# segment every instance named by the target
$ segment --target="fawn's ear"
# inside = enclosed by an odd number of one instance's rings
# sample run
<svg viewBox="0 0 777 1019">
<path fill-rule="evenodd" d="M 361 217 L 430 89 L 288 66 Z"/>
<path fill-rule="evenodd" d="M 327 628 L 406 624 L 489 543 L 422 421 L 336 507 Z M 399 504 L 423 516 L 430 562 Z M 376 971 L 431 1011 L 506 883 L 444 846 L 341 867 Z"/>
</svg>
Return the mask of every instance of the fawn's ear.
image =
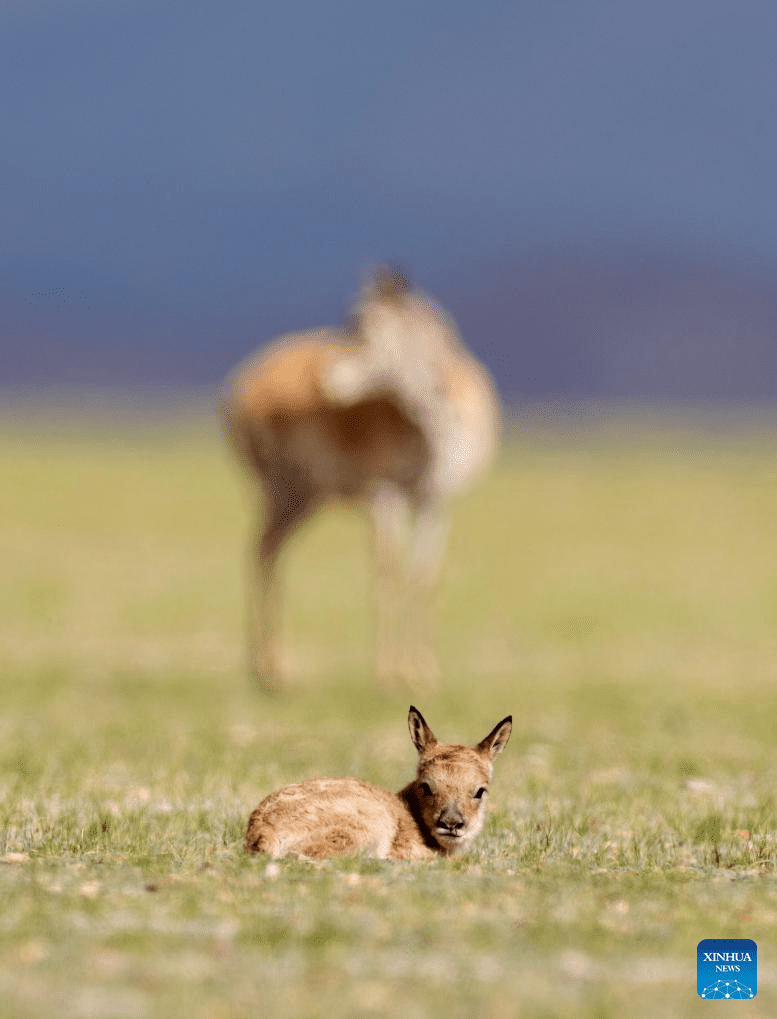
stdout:
<svg viewBox="0 0 777 1019">
<path fill-rule="evenodd" d="M 419 754 L 422 755 L 427 748 L 436 744 L 437 740 L 419 710 L 413 706 L 410 706 L 408 718 L 408 724 L 411 738 Z"/>
<path fill-rule="evenodd" d="M 512 729 L 512 716 L 510 715 L 497 724 L 487 737 L 479 743 L 477 749 L 486 754 L 493 760 L 497 754 L 501 752 L 508 742 Z"/>
</svg>

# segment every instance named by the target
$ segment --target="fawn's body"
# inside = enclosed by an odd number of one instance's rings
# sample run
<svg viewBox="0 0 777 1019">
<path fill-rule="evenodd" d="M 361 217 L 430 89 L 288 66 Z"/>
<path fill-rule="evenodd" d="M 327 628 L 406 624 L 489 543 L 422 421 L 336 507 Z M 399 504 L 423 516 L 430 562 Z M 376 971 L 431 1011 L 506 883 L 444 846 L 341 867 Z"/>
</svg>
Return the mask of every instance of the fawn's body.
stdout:
<svg viewBox="0 0 777 1019">
<path fill-rule="evenodd" d="M 332 497 L 365 501 L 370 508 L 376 569 L 376 653 L 378 677 L 433 674 L 434 661 L 428 639 L 428 593 L 438 573 L 445 542 L 447 500 L 490 462 L 499 431 L 499 409 L 487 372 L 463 349 L 451 322 L 432 300 L 412 293 L 393 277 L 380 277 L 358 303 L 349 329 L 321 329 L 285 338 L 250 359 L 234 373 L 226 394 L 225 415 L 229 436 L 252 475 L 261 481 L 264 505 L 263 525 L 257 548 L 260 595 L 258 625 L 252 626 L 253 666 L 266 686 L 279 681 L 279 613 L 276 562 L 283 543 L 299 523 Z"/>
<path fill-rule="evenodd" d="M 476 747 L 438 743 L 419 711 L 411 706 L 408 718 L 411 736 L 419 754 L 417 778 L 397 794 L 354 778 L 318 778 L 285 787 L 268 795 L 250 816 L 245 842 L 247 851 L 264 852 L 276 857 L 294 854 L 312 858 L 360 853 L 384 859 L 421 859 L 454 854 L 469 846 L 483 826 L 486 791 L 492 772 L 492 761 L 507 743 L 511 729 L 511 715 L 506 718 Z"/>
</svg>

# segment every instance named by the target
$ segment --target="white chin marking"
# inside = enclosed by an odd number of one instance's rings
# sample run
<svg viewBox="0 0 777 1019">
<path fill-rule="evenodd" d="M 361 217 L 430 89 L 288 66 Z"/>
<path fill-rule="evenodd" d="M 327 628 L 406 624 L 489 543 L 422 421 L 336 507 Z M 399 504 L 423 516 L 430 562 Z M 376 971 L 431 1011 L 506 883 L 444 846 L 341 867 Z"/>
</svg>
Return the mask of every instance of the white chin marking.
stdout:
<svg viewBox="0 0 777 1019">
<path fill-rule="evenodd" d="M 435 831 L 435 836 L 438 841 L 444 844 L 449 845 L 462 844 L 466 839 L 467 835 L 454 835 L 449 832 L 439 831 Z"/>
</svg>

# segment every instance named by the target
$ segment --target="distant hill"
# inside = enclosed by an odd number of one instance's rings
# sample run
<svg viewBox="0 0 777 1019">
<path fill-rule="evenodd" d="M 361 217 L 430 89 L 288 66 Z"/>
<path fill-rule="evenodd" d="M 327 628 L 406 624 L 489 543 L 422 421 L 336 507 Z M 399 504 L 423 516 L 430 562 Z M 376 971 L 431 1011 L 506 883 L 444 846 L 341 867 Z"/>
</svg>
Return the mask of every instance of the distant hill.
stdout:
<svg viewBox="0 0 777 1019">
<path fill-rule="evenodd" d="M 777 272 L 664 257 L 627 257 L 596 260 L 557 256 L 506 263 L 490 273 L 476 274 L 440 295 L 455 314 L 464 335 L 490 367 L 506 395 L 580 394 L 622 399 L 652 397 L 713 399 L 720 398 L 760 399 L 777 397 Z"/>
</svg>

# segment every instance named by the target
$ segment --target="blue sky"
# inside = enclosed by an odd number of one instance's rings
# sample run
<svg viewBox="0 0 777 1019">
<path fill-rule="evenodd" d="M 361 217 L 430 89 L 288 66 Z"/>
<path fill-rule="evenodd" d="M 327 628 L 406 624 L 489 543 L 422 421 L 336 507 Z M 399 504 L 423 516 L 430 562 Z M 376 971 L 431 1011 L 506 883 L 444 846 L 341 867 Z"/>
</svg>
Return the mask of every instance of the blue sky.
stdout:
<svg viewBox="0 0 777 1019">
<path fill-rule="evenodd" d="M 550 248 L 700 251 L 777 263 L 777 9 L 773 0 L 653 0 L 552 0 L 474 5 L 453 0 L 262 4 L 240 0 L 0 0 L 0 299 L 14 323 L 74 315 L 70 325 L 113 333 L 209 315 L 214 323 L 256 319 L 258 331 L 303 323 L 340 306 L 370 260 L 401 257 L 430 288 L 476 264 Z"/>
</svg>

